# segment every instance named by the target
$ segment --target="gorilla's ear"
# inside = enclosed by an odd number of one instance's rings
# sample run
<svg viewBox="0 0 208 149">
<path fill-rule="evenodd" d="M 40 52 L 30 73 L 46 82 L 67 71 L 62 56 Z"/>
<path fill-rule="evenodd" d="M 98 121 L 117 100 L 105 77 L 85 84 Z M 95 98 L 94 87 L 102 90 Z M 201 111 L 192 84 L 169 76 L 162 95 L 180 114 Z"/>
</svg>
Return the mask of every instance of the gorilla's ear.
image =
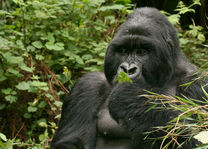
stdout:
<svg viewBox="0 0 208 149">
<path fill-rule="evenodd" d="M 181 80 L 183 77 L 187 77 L 191 76 L 197 72 L 196 66 L 190 63 L 186 57 L 183 53 L 182 51 L 178 56 L 178 59 L 176 63 L 176 75 L 178 75 L 182 77 Z"/>
</svg>

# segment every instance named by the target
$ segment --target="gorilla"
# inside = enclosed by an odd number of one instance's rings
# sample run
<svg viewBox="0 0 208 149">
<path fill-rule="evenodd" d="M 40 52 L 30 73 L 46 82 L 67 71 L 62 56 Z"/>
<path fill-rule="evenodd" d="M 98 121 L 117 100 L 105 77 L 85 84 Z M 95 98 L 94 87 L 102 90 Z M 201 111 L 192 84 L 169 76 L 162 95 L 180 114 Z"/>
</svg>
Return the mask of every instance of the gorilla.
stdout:
<svg viewBox="0 0 208 149">
<path fill-rule="evenodd" d="M 164 132 L 154 132 L 155 127 L 168 125 L 166 124 L 179 115 L 180 111 L 168 109 L 160 110 L 162 109 L 151 108 L 152 104 L 147 102 L 148 100 L 145 96 L 140 96 L 146 94 L 146 90 L 170 96 L 186 97 L 199 100 L 207 99 L 200 87 L 208 83 L 208 79 L 201 81 L 196 81 L 187 87 L 180 85 L 191 81 L 200 75 L 194 65 L 190 63 L 180 49 L 176 30 L 173 25 L 169 22 L 166 16 L 160 13 L 157 9 L 145 7 L 135 9 L 135 11 L 129 15 L 126 20 L 119 28 L 117 32 L 107 48 L 104 67 L 104 72 L 93 72 L 86 75 L 79 79 L 73 88 L 70 94 L 63 103 L 61 120 L 57 131 L 52 141 L 51 148 L 54 149 L 152 149 L 159 149 L 162 140 L 147 139 L 150 138 L 157 138 L 164 136 Z M 188 139 L 180 135 L 177 139 L 178 143 L 183 143 L 182 148 L 189 149 L 194 148 L 198 142 L 193 139 Z M 118 83 L 118 77 L 121 72 L 125 72 L 133 82 L 128 82 Z M 177 148 L 177 144 L 171 143 L 168 148 Z M 147 138 L 145 132 L 151 132 Z M 208 91 L 207 86 L 204 90 Z"/>
</svg>

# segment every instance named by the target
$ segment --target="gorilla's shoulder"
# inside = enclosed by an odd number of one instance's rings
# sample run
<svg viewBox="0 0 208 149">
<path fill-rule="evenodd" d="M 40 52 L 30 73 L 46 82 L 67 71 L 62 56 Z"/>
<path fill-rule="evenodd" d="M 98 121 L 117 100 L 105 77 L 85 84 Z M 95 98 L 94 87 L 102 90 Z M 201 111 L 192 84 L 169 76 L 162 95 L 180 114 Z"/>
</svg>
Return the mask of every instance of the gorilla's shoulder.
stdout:
<svg viewBox="0 0 208 149">
<path fill-rule="evenodd" d="M 105 74 L 102 72 L 97 72 L 99 71 L 95 72 L 91 72 L 86 74 L 80 78 L 78 80 L 79 83 L 80 81 L 83 82 L 83 81 L 87 83 L 103 82 L 107 81 L 106 80 Z"/>
<path fill-rule="evenodd" d="M 64 101 L 63 110 L 65 107 L 64 105 L 68 105 L 70 101 L 71 102 L 74 103 L 71 105 L 75 105 L 78 101 L 78 103 L 80 102 L 91 101 L 99 97 L 103 97 L 106 93 L 107 94 L 110 89 L 111 88 L 109 83 L 107 81 L 105 76 L 103 72 L 90 72 L 79 78 L 73 87 L 71 91 L 67 97 Z"/>
<path fill-rule="evenodd" d="M 79 88 L 79 91 L 83 91 L 81 89 L 85 90 L 84 91 L 84 92 L 89 91 L 93 91 L 98 90 L 103 87 L 108 87 L 109 85 L 103 72 L 91 72 L 87 74 L 78 79 L 78 80 L 75 84 L 74 88 Z"/>
</svg>

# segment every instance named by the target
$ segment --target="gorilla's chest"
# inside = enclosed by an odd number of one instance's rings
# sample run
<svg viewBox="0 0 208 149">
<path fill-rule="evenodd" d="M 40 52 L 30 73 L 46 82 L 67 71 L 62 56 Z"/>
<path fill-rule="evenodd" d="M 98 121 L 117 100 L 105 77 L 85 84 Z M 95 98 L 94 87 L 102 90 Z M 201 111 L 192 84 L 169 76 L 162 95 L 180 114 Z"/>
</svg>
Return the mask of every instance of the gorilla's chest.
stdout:
<svg viewBox="0 0 208 149">
<path fill-rule="evenodd" d="M 111 116 L 108 109 L 107 102 L 104 104 L 103 104 L 97 116 L 98 116 L 97 122 L 98 136 L 96 144 L 96 149 L 130 149 L 131 144 L 130 137 L 130 133 L 120 124 L 115 121 Z"/>
</svg>

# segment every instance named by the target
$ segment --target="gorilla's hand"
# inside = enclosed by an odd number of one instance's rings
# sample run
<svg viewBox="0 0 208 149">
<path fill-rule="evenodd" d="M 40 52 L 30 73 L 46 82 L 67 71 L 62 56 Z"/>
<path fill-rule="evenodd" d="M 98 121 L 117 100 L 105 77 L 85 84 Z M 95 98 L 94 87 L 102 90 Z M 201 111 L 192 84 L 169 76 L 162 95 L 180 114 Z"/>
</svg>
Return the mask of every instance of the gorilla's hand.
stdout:
<svg viewBox="0 0 208 149">
<path fill-rule="evenodd" d="M 122 84 L 117 84 L 117 86 L 113 89 L 111 94 L 109 97 L 109 110 L 111 115 L 117 122 L 121 123 L 129 129 L 129 131 L 133 132 L 137 131 L 141 132 L 145 132 L 150 130 L 150 128 L 157 126 L 161 126 L 165 124 L 170 120 L 177 116 L 175 112 L 164 110 L 163 111 L 154 109 L 149 110 L 153 105 L 154 104 L 148 102 L 151 101 L 142 95 L 147 94 L 147 92 L 145 92 L 145 88 L 144 86 L 140 87 L 131 83 L 120 83 Z M 160 121 L 157 120 L 159 119 Z"/>
</svg>

